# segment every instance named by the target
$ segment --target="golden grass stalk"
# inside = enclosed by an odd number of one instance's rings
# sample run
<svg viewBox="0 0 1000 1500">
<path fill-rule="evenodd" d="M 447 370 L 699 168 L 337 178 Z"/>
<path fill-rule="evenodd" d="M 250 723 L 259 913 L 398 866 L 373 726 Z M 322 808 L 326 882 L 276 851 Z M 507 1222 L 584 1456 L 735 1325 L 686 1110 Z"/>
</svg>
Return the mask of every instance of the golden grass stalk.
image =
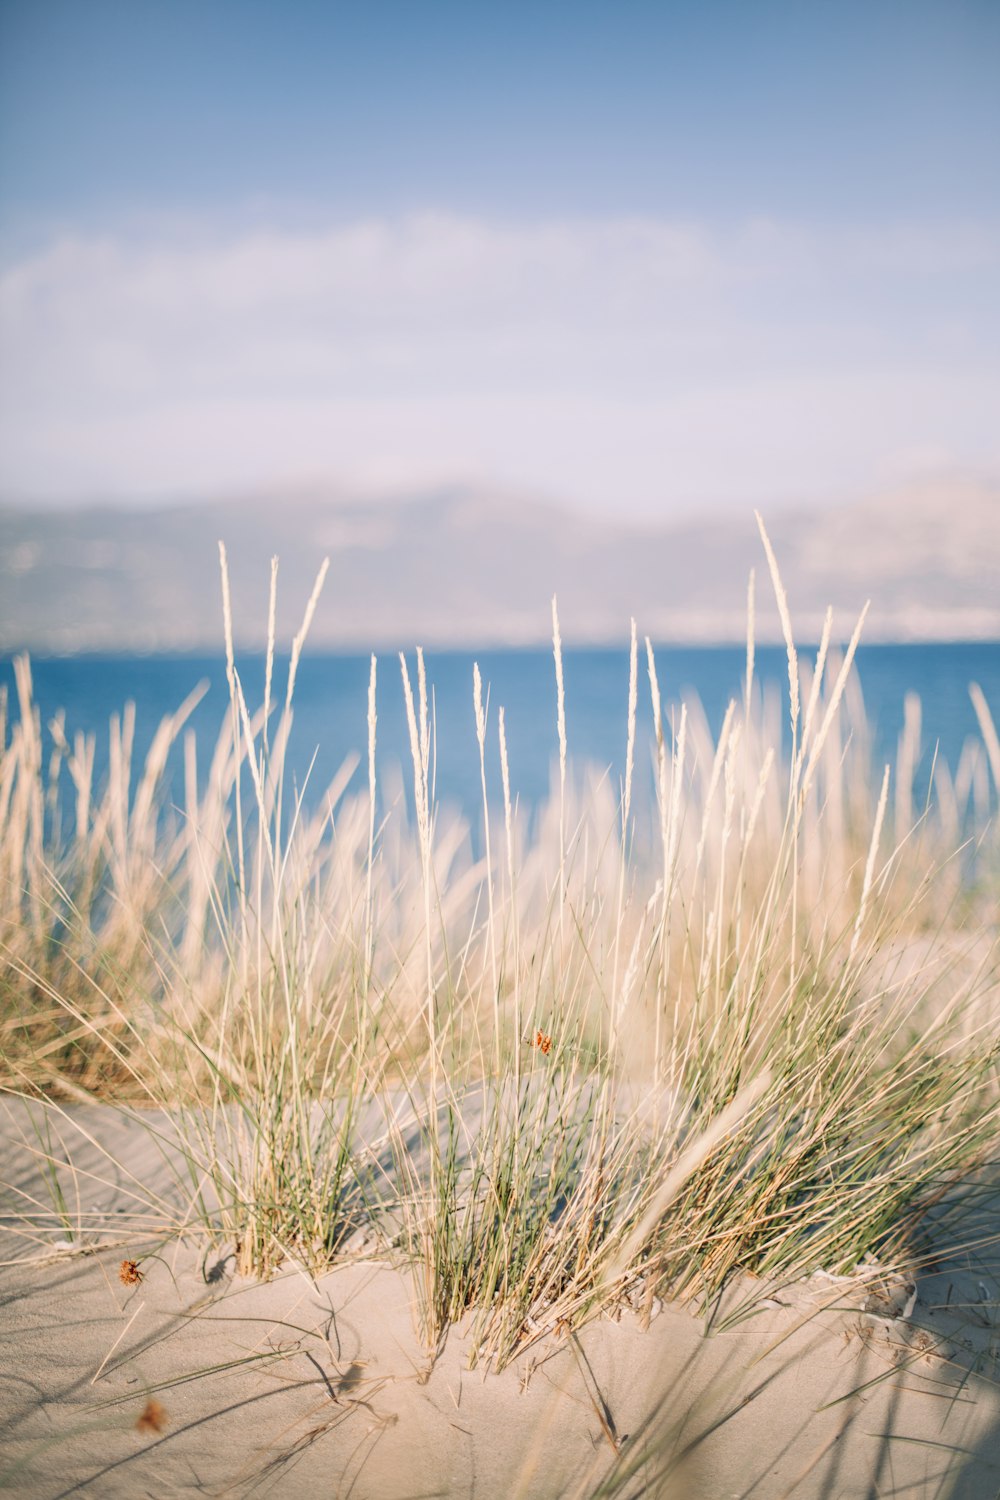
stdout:
<svg viewBox="0 0 1000 1500">
<path fill-rule="evenodd" d="M 859 1267 L 867 1256 L 905 1257 L 924 1214 L 980 1162 L 996 1130 L 994 909 L 985 898 L 996 846 L 982 838 L 957 874 L 952 844 L 970 819 L 989 817 L 990 710 L 977 701 L 984 743 L 950 775 L 939 765 L 917 837 L 899 823 L 913 803 L 897 796 L 893 849 L 884 856 L 890 781 L 872 776 L 868 731 L 853 683 L 863 615 L 838 663 L 829 616 L 809 684 L 791 647 L 787 706 L 754 684 L 753 584 L 743 707 L 732 701 L 716 734 L 695 701 L 666 712 L 648 637 L 652 767 L 644 778 L 638 694 L 638 630 L 631 626 L 622 785 L 580 771 L 568 755 L 559 617 L 552 604 L 560 783 L 532 825 L 519 810 L 502 706 L 496 715 L 505 826 L 492 837 L 485 775 L 489 688 L 476 668 L 472 686 L 486 839 L 477 859 L 467 823 L 435 800 L 433 690 L 423 652 L 400 663 L 413 779 L 413 821 L 386 765 L 376 784 L 377 668 L 369 671 L 367 787 L 353 788 L 353 761 L 324 789 L 284 796 L 294 677 L 325 571 L 321 570 L 293 646 L 280 723 L 269 732 L 275 652 L 270 644 L 262 705 L 249 703 L 235 661 L 227 564 L 220 552 L 230 710 L 203 785 L 192 735 L 184 736 L 184 817 L 166 807 L 170 760 L 191 703 L 165 719 L 140 767 L 130 712 L 110 727 L 108 780 L 95 786 L 93 745 L 56 722 L 48 755 L 26 661 L 17 667 L 18 718 L 0 743 L 0 1046 L 7 1087 L 32 1098 L 68 1139 L 34 1141 L 43 1184 L 18 1200 L 25 1232 L 46 1241 L 69 1225 L 81 1246 L 124 1231 L 85 1212 L 82 1169 L 70 1150 L 79 1100 L 81 1141 L 100 1153 L 84 1100 L 142 1103 L 127 1123 L 152 1135 L 169 1182 L 129 1182 L 131 1223 L 239 1242 L 241 1267 L 262 1275 L 290 1257 L 318 1272 L 338 1257 L 353 1226 L 364 1224 L 384 1253 L 410 1257 L 429 1339 L 471 1311 L 478 1355 L 502 1363 L 563 1319 L 572 1327 L 617 1295 L 710 1297 L 748 1269 L 762 1278 Z M 74 798 L 70 828 L 56 818 L 61 784 Z M 765 547 L 790 640 L 790 615 L 765 535 Z M 918 748 L 911 734 L 902 767 L 911 787 Z M 794 728 L 791 756 L 781 752 L 784 713 Z M 960 959 L 958 912 L 970 923 Z"/>
</svg>

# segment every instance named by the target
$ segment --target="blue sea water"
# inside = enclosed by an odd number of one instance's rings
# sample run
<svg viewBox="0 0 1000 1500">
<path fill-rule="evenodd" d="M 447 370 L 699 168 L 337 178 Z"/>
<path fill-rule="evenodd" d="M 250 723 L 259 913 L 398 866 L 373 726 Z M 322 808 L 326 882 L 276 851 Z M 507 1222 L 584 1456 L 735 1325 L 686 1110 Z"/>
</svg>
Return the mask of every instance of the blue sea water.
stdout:
<svg viewBox="0 0 1000 1500">
<path fill-rule="evenodd" d="M 554 665 L 550 649 L 430 650 L 425 657 L 436 725 L 436 788 L 439 798 L 476 815 L 482 803 L 472 698 L 473 661 L 478 660 L 489 699 L 490 796 L 497 795 L 496 710 L 504 704 L 513 790 L 523 806 L 533 806 L 548 792 L 557 743 Z M 32 664 L 35 696 L 45 724 L 63 708 L 69 737 L 77 729 L 96 734 L 98 783 L 106 770 L 109 719 L 130 699 L 136 704 L 136 753 L 143 757 L 162 715 L 172 711 L 201 680 L 209 686 L 190 721 L 197 733 L 199 765 L 206 769 L 229 703 L 224 658 L 219 655 L 81 656 L 35 659 Z M 1000 642 L 861 646 L 858 667 L 877 762 L 894 759 L 906 693 L 918 693 L 923 707 L 923 765 L 926 773 L 935 749 L 954 767 L 966 738 L 978 732 L 967 686 L 977 680 L 1000 722 Z M 308 798 L 319 796 L 347 755 L 361 755 L 353 785 L 366 785 L 368 656 L 315 653 L 302 657 L 296 688 L 291 765 Z M 628 679 L 628 649 L 566 649 L 564 653 L 567 726 L 571 760 L 609 771 L 616 784 L 624 766 Z M 692 692 L 700 698 L 712 729 L 717 731 L 730 698 L 741 696 L 746 657 L 742 647 L 658 646 L 657 669 L 665 706 Z M 378 659 L 378 755 L 380 772 L 394 762 L 408 774 L 408 745 L 399 658 L 387 653 Z M 757 650 L 756 676 L 776 692 L 787 691 L 785 649 L 763 646 Z M 237 661 L 251 708 L 263 699 L 264 660 L 257 654 Z M 643 653 L 640 658 L 640 743 L 651 739 L 652 724 Z M 12 661 L 0 660 L 0 684 L 6 683 L 16 718 Z M 283 693 L 287 657 L 276 668 L 277 691 Z M 415 683 L 415 658 L 407 660 Z"/>
</svg>

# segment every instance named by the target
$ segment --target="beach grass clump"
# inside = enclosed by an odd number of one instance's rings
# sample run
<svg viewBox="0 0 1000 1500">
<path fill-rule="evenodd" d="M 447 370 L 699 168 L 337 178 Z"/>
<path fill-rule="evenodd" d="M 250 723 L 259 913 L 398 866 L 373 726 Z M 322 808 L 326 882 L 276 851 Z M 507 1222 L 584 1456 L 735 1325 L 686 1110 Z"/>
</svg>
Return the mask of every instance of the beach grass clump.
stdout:
<svg viewBox="0 0 1000 1500">
<path fill-rule="evenodd" d="M 501 1365 L 545 1332 L 565 1333 L 597 1311 L 672 1296 L 710 1304 L 741 1278 L 751 1290 L 821 1268 L 839 1273 L 920 1261 L 924 1232 L 993 1149 L 998 1121 L 995 914 L 987 896 L 998 866 L 990 822 L 1000 765 L 988 704 L 975 698 L 983 735 L 954 773 L 937 768 L 923 803 L 914 793 L 920 722 L 911 703 L 895 769 L 874 771 L 854 660 L 864 618 L 837 651 L 830 614 L 811 662 L 798 652 L 775 558 L 761 529 L 788 649 L 788 692 L 782 704 L 756 682 L 752 583 L 745 684 L 714 735 L 696 702 L 665 706 L 654 647 L 633 628 L 623 702 L 624 775 L 619 787 L 572 764 L 558 612 L 553 600 L 554 723 L 560 748 L 550 801 L 531 822 L 518 805 L 502 707 L 493 722 L 478 666 L 470 686 L 470 745 L 477 748 L 483 804 L 479 836 L 435 797 L 433 713 L 424 654 L 399 660 L 411 752 L 406 795 L 377 760 L 378 663 L 371 662 L 366 777 L 350 762 L 324 790 L 287 784 L 296 672 L 324 574 L 307 605 L 281 694 L 275 685 L 275 566 L 263 702 L 248 704 L 234 654 L 225 553 L 222 572 L 230 712 L 203 785 L 188 731 L 183 809 L 166 809 L 166 762 L 195 700 L 164 721 L 133 789 L 130 716 L 113 726 L 108 785 L 92 788 L 93 746 L 53 730 L 58 753 L 46 771 L 27 662 L 18 665 L 19 716 L 0 759 L 0 1054 L 5 1088 L 57 1112 L 59 1145 L 32 1147 L 62 1197 L 59 1209 L 16 1197 L 25 1232 L 65 1240 L 73 1193 L 72 1130 L 89 1131 L 86 1101 L 111 1103 L 157 1143 L 159 1187 L 130 1189 L 133 1215 L 103 1226 L 92 1213 L 73 1227 L 74 1245 L 119 1242 L 127 1232 L 196 1233 L 234 1249 L 242 1273 L 265 1276 L 290 1259 L 316 1274 L 361 1246 L 411 1267 L 420 1332 L 432 1350 L 452 1323 L 471 1318 L 473 1356 Z M 77 789 L 75 826 L 60 826 L 59 777 Z M 121 1181 L 112 1148 L 87 1170 L 93 1182 Z M 503 799 L 493 808 L 487 791 L 498 768 Z"/>
</svg>

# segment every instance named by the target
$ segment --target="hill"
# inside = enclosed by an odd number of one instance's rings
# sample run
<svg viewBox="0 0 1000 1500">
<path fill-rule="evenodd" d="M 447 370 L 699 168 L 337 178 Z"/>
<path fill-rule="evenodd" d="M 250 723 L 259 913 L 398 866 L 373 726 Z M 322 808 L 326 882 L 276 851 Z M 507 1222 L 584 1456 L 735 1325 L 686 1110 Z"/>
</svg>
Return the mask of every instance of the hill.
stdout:
<svg viewBox="0 0 1000 1500">
<path fill-rule="evenodd" d="M 634 613 L 642 631 L 662 640 L 718 641 L 744 638 L 747 576 L 756 567 L 758 637 L 774 638 L 779 628 L 753 517 L 712 517 L 670 525 L 624 525 L 520 497 L 460 488 L 405 499 L 363 500 L 335 492 L 264 493 L 140 510 L 94 505 L 60 510 L 0 506 L 0 649 L 63 653 L 81 650 L 190 650 L 218 645 L 222 635 L 216 539 L 224 537 L 230 554 L 236 636 L 247 646 L 264 641 L 269 558 L 280 554 L 279 636 L 290 639 L 321 558 L 329 554 L 332 567 L 310 639 L 313 645 L 362 649 L 398 644 L 528 643 L 548 638 L 550 596 L 557 592 L 565 639 L 593 643 L 622 639 Z M 866 639 L 1000 639 L 1000 485 L 957 479 L 820 512 L 805 509 L 766 517 L 801 638 L 816 637 L 827 602 L 836 606 L 838 633 L 845 636 L 865 598 L 873 600 Z"/>
</svg>

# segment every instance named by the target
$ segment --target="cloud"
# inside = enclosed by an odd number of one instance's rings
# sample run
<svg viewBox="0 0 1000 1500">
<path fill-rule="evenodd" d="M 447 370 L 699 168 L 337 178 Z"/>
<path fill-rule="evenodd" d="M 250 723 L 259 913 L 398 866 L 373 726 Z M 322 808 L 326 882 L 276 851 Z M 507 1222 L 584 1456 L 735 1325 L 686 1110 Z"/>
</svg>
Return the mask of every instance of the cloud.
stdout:
<svg viewBox="0 0 1000 1500">
<path fill-rule="evenodd" d="M 982 467 L 1000 464 L 994 417 L 1000 382 L 995 291 L 1000 235 L 983 226 L 826 231 L 757 221 L 725 234 L 704 225 L 628 219 L 502 224 L 440 214 L 367 221 L 313 230 L 191 235 L 160 243 L 118 237 L 63 237 L 0 272 L 0 491 L 26 493 L 139 495 L 328 474 L 350 482 L 409 484 L 463 476 L 515 483 L 603 507 L 626 501 L 634 509 L 856 489 L 921 461 L 920 454 Z"/>
</svg>

